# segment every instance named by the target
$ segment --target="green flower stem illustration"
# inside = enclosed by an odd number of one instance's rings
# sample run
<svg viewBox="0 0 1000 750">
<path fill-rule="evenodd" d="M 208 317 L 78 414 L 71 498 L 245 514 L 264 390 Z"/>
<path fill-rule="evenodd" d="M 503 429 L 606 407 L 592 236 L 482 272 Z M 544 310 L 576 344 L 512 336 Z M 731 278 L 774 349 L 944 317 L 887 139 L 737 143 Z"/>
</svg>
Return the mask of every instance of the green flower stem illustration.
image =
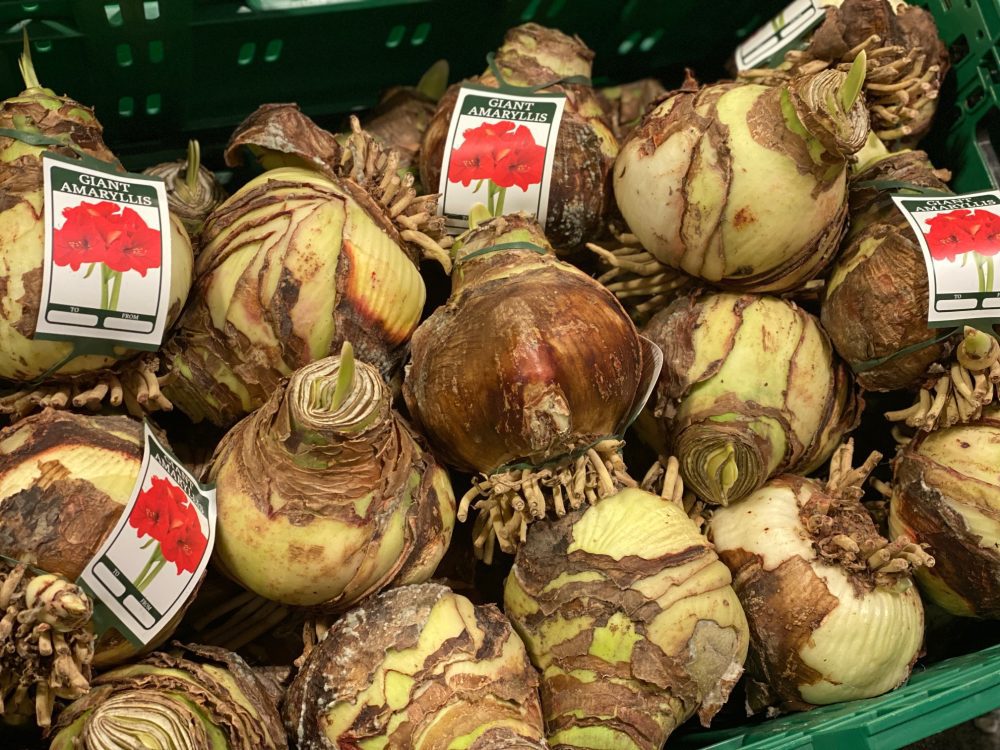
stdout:
<svg viewBox="0 0 1000 750">
<path fill-rule="evenodd" d="M 154 579 L 166 563 L 161 546 L 157 543 L 156 548 L 134 582 L 134 586 L 142 593 Z"/>
</svg>

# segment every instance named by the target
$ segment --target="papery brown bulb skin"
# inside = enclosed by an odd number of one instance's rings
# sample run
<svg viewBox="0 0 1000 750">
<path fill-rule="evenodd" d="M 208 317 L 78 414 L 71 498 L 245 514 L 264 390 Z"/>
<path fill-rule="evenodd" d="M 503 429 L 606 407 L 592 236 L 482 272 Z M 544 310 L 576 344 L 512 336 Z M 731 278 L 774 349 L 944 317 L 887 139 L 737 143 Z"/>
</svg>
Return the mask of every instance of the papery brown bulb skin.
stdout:
<svg viewBox="0 0 1000 750">
<path fill-rule="evenodd" d="M 821 309 L 821 320 L 836 350 L 854 369 L 859 384 L 868 390 L 885 391 L 916 386 L 923 380 L 930 365 L 944 357 L 953 347 L 946 341 L 930 343 L 941 335 L 941 331 L 927 326 L 928 292 L 926 266 L 920 245 L 907 220 L 891 200 L 892 188 L 879 188 L 877 181 L 904 182 L 944 193 L 950 192 L 922 151 L 892 154 L 863 169 L 852 178 L 850 189 L 850 210 L 851 230 L 845 245 L 829 276 Z M 928 344 L 903 355 L 898 352 L 923 342 Z"/>
<path fill-rule="evenodd" d="M 614 296 L 590 277 L 550 255 L 518 249 L 491 253 L 458 263 L 454 278 L 463 279 L 446 304 L 436 310 L 415 332 L 403 392 L 409 410 L 445 460 L 462 469 L 488 472 L 515 460 L 542 462 L 616 433 L 629 410 L 642 378 L 642 353 L 638 331 Z M 479 228 L 466 246 L 491 245 L 510 235 L 519 217 L 503 217 Z"/>
<path fill-rule="evenodd" d="M 380 747 L 395 750 L 440 750 L 462 747 L 478 750 L 532 750 L 545 747 L 537 676 L 521 641 L 506 618 L 494 604 L 479 606 L 439 584 L 428 583 L 395 588 L 370 598 L 335 623 L 324 638 L 310 651 L 288 690 L 283 709 L 285 726 L 299 750 L 343 750 L 347 748 Z"/>
<path fill-rule="evenodd" d="M 959 425 L 922 435 L 903 449 L 895 460 L 889 523 L 892 534 L 904 534 L 919 543 L 927 544 L 936 561 L 934 568 L 917 570 L 917 580 L 926 598 L 954 615 L 1000 620 L 1000 454 L 1000 413 L 994 407 L 975 423 Z"/>
<path fill-rule="evenodd" d="M 602 218 L 611 202 L 610 171 L 618 146 L 600 98 L 590 86 L 569 82 L 560 82 L 542 89 L 539 93 L 562 93 L 567 99 L 556 141 L 545 230 L 556 250 L 571 249 L 597 237 L 603 229 Z M 496 57 L 496 63 L 505 81 L 516 86 L 537 86 L 573 76 L 590 77 L 593 54 L 579 39 L 532 23 L 510 29 Z M 419 157 L 421 181 L 426 191 L 438 191 L 446 139 L 461 83 L 446 90 L 424 135 Z M 468 82 L 491 88 L 500 88 L 500 83 L 491 71 Z"/>
</svg>

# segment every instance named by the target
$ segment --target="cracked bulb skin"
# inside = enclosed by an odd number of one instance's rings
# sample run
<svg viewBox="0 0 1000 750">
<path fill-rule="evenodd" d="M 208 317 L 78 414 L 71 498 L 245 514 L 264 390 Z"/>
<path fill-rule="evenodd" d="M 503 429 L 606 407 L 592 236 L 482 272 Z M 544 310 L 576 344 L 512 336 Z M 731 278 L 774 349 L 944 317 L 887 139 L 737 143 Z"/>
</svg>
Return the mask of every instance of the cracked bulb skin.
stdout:
<svg viewBox="0 0 1000 750">
<path fill-rule="evenodd" d="M 868 132 L 867 111 L 857 97 L 845 108 L 841 94 L 850 78 L 840 71 L 824 71 L 775 88 L 743 83 L 722 83 L 700 87 L 691 79 L 646 115 L 621 148 L 613 170 L 614 193 L 621 214 L 644 248 L 662 263 L 719 286 L 738 291 L 779 292 L 793 289 L 819 274 L 835 256 L 844 229 L 847 212 L 847 169 L 849 157 L 863 146 Z"/>
<path fill-rule="evenodd" d="M 677 456 L 685 485 L 709 504 L 724 505 L 741 499 L 781 472 L 810 473 L 828 459 L 843 435 L 858 423 L 862 405 L 846 366 L 835 356 L 826 335 L 815 318 L 788 300 L 766 296 L 711 293 L 698 297 L 683 297 L 655 315 L 643 332 L 664 351 L 664 362 L 652 411 L 668 444 L 658 449 Z"/>
<path fill-rule="evenodd" d="M 953 615 L 1000 620 L 1000 453 L 1000 411 L 995 407 L 987 410 L 978 422 L 933 431 L 905 447 L 896 459 L 890 504 L 889 527 L 893 534 L 904 534 L 915 541 L 928 545 L 937 562 L 933 568 L 917 570 L 916 578 L 926 598 Z"/>
<path fill-rule="evenodd" d="M 337 621 L 323 640 L 308 653 L 286 696 L 283 709 L 285 727 L 299 750 L 337 750 L 350 747 L 379 747 L 388 750 L 447 750 L 452 747 L 473 750 L 542 750 L 546 749 L 538 691 L 538 678 L 512 625 L 495 605 L 478 606 L 442 585 L 428 583 L 391 589 L 369 599 Z"/>
<path fill-rule="evenodd" d="M 706 727 L 740 678 L 749 642 L 746 617 L 733 590 L 729 571 L 678 504 L 643 490 L 629 488 L 557 520 L 541 520 L 530 527 L 526 544 L 519 549 L 504 589 L 504 606 L 542 677 L 541 693 L 549 746 L 555 750 L 659 750 L 674 729 L 696 713 Z"/>
</svg>

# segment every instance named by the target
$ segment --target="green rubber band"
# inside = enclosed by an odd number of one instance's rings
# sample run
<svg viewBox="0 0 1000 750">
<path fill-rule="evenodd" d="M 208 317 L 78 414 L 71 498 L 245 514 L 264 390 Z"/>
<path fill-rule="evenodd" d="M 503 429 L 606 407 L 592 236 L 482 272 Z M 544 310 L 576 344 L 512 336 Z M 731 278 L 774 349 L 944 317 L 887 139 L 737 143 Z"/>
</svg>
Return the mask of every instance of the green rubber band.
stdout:
<svg viewBox="0 0 1000 750">
<path fill-rule="evenodd" d="M 69 149 L 76 154 L 81 164 L 88 167 L 102 171 L 124 171 L 123 166 L 117 162 L 107 162 L 100 160 L 85 152 L 74 144 L 68 138 L 62 139 L 56 138 L 37 133 L 16 129 L 0 128 L 0 136 L 8 137 L 35 146 L 57 146 Z"/>
<path fill-rule="evenodd" d="M 495 59 L 495 54 L 491 52 L 485 56 L 490 70 L 499 83 L 499 91 L 515 94 L 533 94 L 543 89 L 560 84 L 592 86 L 592 80 L 585 76 L 571 76 L 560 78 L 535 86 L 516 86 L 507 82 L 500 71 Z"/>
<path fill-rule="evenodd" d="M 47 572 L 29 563 L 12 558 L 2 554 L 0 554 L 0 559 L 1 559 L 16 566 L 23 565 L 29 569 L 37 575 L 48 575 Z"/>
<path fill-rule="evenodd" d="M 528 242 L 508 242 L 506 243 L 500 243 L 482 248 L 462 257 L 455 261 L 457 263 L 462 263 L 471 259 L 488 254 L 499 251 L 520 249 L 527 250 L 543 255 L 549 254 L 547 249 L 539 245 Z"/>
<path fill-rule="evenodd" d="M 930 197 L 948 197 L 954 194 L 918 185 L 904 181 L 875 179 L 856 182 L 851 184 L 850 188 L 872 188 L 878 190 L 891 190 L 908 191 L 918 195 Z"/>
<path fill-rule="evenodd" d="M 853 371 L 857 374 L 863 373 L 887 363 L 897 358 L 923 349 L 945 340 L 962 331 L 963 327 L 959 326 L 938 337 L 910 345 L 883 357 L 869 360 L 852 365 Z"/>
<path fill-rule="evenodd" d="M 487 477 L 515 470 L 539 470 L 551 466 L 559 465 L 577 459 L 602 442 L 609 440 L 623 441 L 623 435 L 606 435 L 583 447 L 562 455 L 540 464 L 534 464 L 527 462 L 514 462 L 506 464 L 486 473 Z"/>
</svg>

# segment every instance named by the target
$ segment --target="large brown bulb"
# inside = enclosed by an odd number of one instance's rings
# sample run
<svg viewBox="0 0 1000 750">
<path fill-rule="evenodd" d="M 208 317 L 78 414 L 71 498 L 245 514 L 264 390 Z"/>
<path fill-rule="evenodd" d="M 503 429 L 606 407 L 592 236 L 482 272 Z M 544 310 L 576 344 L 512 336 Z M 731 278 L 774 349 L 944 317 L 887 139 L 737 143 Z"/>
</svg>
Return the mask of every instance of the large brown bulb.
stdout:
<svg viewBox="0 0 1000 750">
<path fill-rule="evenodd" d="M 539 87 L 557 80 L 562 82 L 540 88 L 540 94 L 564 94 L 567 100 L 557 136 L 551 179 L 545 231 L 556 250 L 574 248 L 597 237 L 603 229 L 602 217 L 611 201 L 609 174 L 619 148 L 601 100 L 590 86 L 566 81 L 575 77 L 589 78 L 594 54 L 580 39 L 529 22 L 508 31 L 494 61 L 506 83 L 520 87 Z M 446 90 L 424 135 L 419 156 L 420 178 L 425 190 L 434 192 L 438 190 L 445 145 L 461 83 Z M 492 70 L 466 82 L 495 89 L 502 87 Z"/>
<path fill-rule="evenodd" d="M 489 472 L 514 461 L 539 464 L 619 432 L 642 382 L 642 344 L 634 325 L 613 295 L 584 273 L 552 256 L 528 248 L 550 249 L 538 225 L 525 216 L 511 215 L 490 220 L 467 234 L 457 255 L 451 298 L 422 324 L 411 339 L 411 361 L 402 390 L 409 410 L 446 461 L 463 470 Z M 512 241 L 528 243 L 522 248 L 474 254 Z"/>
<path fill-rule="evenodd" d="M 884 391 L 917 386 L 925 379 L 928 368 L 953 348 L 947 341 L 937 341 L 942 331 L 927 327 L 928 289 L 925 261 L 915 234 L 905 218 L 892 201 L 893 185 L 901 182 L 941 192 L 950 192 L 922 151 L 909 151 L 888 155 L 858 172 L 851 180 L 849 201 L 851 232 L 828 279 L 821 312 L 821 321 L 839 355 L 852 366 L 859 384 L 868 390 Z"/>
</svg>

